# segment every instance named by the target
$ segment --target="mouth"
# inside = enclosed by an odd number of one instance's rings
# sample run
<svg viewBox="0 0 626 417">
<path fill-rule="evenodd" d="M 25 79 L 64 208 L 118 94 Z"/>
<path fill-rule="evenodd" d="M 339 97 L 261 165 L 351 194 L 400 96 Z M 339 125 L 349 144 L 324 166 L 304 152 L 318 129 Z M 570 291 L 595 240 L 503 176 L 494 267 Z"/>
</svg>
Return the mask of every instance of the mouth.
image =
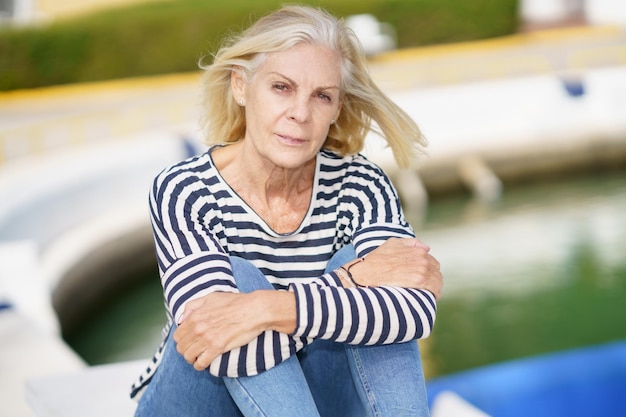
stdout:
<svg viewBox="0 0 626 417">
<path fill-rule="evenodd" d="M 306 140 L 301 138 L 291 136 L 287 135 L 277 134 L 276 135 L 280 140 L 283 143 L 292 146 L 300 145 L 306 142 Z"/>
</svg>

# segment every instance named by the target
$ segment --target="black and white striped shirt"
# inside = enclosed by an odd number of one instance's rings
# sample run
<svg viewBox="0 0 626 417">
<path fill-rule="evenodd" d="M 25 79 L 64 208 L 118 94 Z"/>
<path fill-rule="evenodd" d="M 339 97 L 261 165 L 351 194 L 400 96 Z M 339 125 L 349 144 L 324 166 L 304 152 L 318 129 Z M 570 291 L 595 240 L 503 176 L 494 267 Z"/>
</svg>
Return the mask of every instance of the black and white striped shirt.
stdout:
<svg viewBox="0 0 626 417">
<path fill-rule="evenodd" d="M 223 354 L 211 363 L 209 370 L 213 375 L 233 377 L 255 375 L 283 361 L 316 338 L 365 345 L 397 343 L 427 337 L 435 321 L 436 303 L 429 291 L 394 287 L 344 288 L 335 272 L 324 274 L 324 269 L 334 253 L 347 244 L 353 244 L 359 257 L 364 256 L 391 237 L 413 237 L 414 233 L 404 218 L 397 194 L 387 176 L 375 165 L 361 155 L 341 157 L 325 150 L 318 153 L 312 199 L 307 213 L 297 230 L 287 234 L 277 233 L 237 195 L 221 177 L 212 160 L 209 151 L 165 169 L 155 178 L 150 195 L 150 209 L 159 267 L 169 321 L 164 333 L 179 319 L 187 302 L 215 291 L 237 292 L 227 256 L 233 255 L 246 259 L 259 268 L 276 289 L 294 291 L 297 308 L 297 327 L 293 336 L 267 330 L 248 345 Z M 153 363 L 133 386 L 132 397 L 149 381 L 159 362 L 164 341 L 153 359 Z"/>
</svg>

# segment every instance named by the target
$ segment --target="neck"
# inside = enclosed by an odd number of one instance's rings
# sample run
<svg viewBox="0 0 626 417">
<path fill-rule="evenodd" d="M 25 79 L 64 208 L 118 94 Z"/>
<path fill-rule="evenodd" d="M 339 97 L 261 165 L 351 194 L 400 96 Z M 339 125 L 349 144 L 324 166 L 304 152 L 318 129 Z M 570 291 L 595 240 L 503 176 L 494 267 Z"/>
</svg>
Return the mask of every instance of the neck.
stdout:
<svg viewBox="0 0 626 417">
<path fill-rule="evenodd" d="M 313 159 L 296 168 L 288 168 L 277 166 L 264 159 L 251 157 L 247 157 L 240 143 L 217 149 L 213 154 L 213 159 L 222 176 L 233 189 L 270 224 L 276 225 L 276 229 L 288 229 L 301 220 L 310 203 L 317 160 Z M 280 221 L 289 219 L 288 224 L 279 227 Z M 282 215 L 282 219 L 274 218 Z"/>
<path fill-rule="evenodd" d="M 306 193 L 311 189 L 313 183 L 315 170 L 315 160 L 311 160 L 304 165 L 295 169 L 288 169 L 280 167 L 268 167 L 260 168 L 257 172 L 252 172 L 248 179 L 252 187 L 260 191 L 262 189 L 267 198 L 276 198 L 288 200 L 292 197 Z"/>
<path fill-rule="evenodd" d="M 232 158 L 229 164 L 233 179 L 238 177 L 238 182 L 245 184 L 255 193 L 259 193 L 268 198 L 276 197 L 289 200 L 290 196 L 297 195 L 310 190 L 313 183 L 316 165 L 315 157 L 304 164 L 294 168 L 288 168 L 276 165 L 266 158 L 260 158 L 257 154 L 246 149 L 243 143 L 232 145 Z"/>
</svg>

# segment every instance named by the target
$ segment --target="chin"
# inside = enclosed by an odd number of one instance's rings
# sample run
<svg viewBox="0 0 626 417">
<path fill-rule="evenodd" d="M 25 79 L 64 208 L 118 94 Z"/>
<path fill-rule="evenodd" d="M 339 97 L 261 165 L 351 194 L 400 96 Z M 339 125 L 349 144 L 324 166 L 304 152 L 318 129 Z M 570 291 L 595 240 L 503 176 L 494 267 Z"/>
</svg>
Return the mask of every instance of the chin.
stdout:
<svg viewBox="0 0 626 417">
<path fill-rule="evenodd" d="M 308 152 L 305 154 L 301 152 L 282 152 L 279 154 L 270 155 L 270 161 L 277 166 L 286 169 L 297 169 L 302 167 L 314 159 L 316 154 Z"/>
</svg>

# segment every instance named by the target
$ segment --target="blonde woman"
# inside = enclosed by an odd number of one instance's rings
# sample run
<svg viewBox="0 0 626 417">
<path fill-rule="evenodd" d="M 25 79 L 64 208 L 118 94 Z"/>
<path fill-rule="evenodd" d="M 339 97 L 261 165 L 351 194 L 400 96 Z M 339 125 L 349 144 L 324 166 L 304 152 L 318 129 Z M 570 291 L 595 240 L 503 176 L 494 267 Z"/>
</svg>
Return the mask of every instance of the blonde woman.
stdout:
<svg viewBox="0 0 626 417">
<path fill-rule="evenodd" d="M 150 206 L 160 273 L 170 322 L 165 330 L 166 336 L 151 365 L 133 386 L 132 397 L 140 398 L 136 416 L 427 416 L 429 411 L 417 339 L 429 336 L 435 322 L 436 302 L 443 284 L 438 261 L 429 254 L 429 247 L 419 241 L 405 219 L 396 193 L 386 174 L 359 153 L 374 121 L 388 142 L 399 164 L 407 165 L 423 139 L 415 123 L 377 88 L 367 73 L 364 56 L 353 33 L 342 22 L 320 9 L 289 5 L 261 19 L 222 48 L 205 70 L 206 117 L 204 121 L 209 151 L 167 168 L 153 181 Z"/>
</svg>

